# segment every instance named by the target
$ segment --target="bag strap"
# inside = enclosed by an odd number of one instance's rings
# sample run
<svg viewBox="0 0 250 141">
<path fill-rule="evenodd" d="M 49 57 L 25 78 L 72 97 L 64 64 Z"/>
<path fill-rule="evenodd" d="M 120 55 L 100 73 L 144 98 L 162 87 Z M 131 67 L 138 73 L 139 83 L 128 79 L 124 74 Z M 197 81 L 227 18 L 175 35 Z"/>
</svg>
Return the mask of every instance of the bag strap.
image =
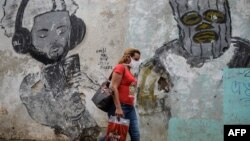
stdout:
<svg viewBox="0 0 250 141">
<path fill-rule="evenodd" d="M 113 71 L 112 71 L 108 79 L 110 81 L 112 78 Z"/>
</svg>

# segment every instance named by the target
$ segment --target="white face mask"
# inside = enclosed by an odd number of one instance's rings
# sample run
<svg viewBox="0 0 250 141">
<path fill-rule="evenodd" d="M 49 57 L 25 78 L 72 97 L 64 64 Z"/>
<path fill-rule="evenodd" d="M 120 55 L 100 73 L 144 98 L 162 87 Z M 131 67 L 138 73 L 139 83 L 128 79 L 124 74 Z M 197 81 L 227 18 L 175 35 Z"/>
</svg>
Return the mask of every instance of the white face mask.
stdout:
<svg viewBox="0 0 250 141">
<path fill-rule="evenodd" d="M 138 73 L 140 64 L 142 63 L 139 61 L 134 60 L 131 56 L 130 59 L 131 57 L 131 62 L 128 64 L 131 68 L 132 70 L 131 71 L 135 73 Z"/>
</svg>

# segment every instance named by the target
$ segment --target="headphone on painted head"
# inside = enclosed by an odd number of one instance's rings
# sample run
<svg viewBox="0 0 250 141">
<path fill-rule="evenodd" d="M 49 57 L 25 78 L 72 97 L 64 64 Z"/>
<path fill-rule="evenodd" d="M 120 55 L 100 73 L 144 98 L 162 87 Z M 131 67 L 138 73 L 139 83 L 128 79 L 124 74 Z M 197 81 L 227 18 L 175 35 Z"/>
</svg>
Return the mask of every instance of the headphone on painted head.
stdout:
<svg viewBox="0 0 250 141">
<path fill-rule="evenodd" d="M 14 49 L 17 53 L 28 53 L 29 51 L 32 47 L 32 39 L 30 31 L 26 28 L 22 27 L 22 23 L 24 12 L 25 9 L 29 1 L 30 0 L 22 0 L 18 10 L 17 12 L 15 24 L 15 32 L 12 38 L 12 45 Z M 72 49 L 82 41 L 85 35 L 86 31 L 86 26 L 83 20 L 77 17 L 73 14 L 70 17 L 71 26 L 70 43 L 70 49 Z"/>
</svg>

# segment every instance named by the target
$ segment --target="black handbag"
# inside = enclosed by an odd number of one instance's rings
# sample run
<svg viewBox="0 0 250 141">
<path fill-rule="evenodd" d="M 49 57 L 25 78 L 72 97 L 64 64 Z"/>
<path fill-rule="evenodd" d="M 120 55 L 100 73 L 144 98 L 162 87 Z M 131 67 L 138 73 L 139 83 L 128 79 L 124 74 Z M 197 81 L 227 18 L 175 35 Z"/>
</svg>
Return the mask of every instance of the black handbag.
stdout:
<svg viewBox="0 0 250 141">
<path fill-rule="evenodd" d="M 108 80 L 102 83 L 100 87 L 97 91 L 92 98 L 93 103 L 100 109 L 105 112 L 107 112 L 109 110 L 110 106 L 114 104 L 113 97 L 114 93 L 112 89 L 110 88 L 109 87 L 112 76 L 113 71 L 110 76 Z M 124 71 L 123 76 L 125 72 L 125 68 Z"/>
<path fill-rule="evenodd" d="M 113 96 L 113 91 L 109 88 L 111 77 L 112 74 L 111 73 L 109 80 L 102 83 L 100 87 L 97 91 L 92 98 L 93 103 L 100 109 L 105 112 L 107 112 L 109 108 L 113 103 L 113 99 L 112 94 Z"/>
</svg>

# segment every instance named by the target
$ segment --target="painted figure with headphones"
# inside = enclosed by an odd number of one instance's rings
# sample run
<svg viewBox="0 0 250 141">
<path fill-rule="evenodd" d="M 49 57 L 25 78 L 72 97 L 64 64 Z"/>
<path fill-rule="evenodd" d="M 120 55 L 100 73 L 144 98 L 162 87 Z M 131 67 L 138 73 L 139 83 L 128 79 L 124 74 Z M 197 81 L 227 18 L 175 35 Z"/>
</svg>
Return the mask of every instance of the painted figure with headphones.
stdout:
<svg viewBox="0 0 250 141">
<path fill-rule="evenodd" d="M 27 75 L 23 80 L 20 87 L 20 97 L 28 112 L 32 119 L 43 125 L 45 125 L 55 129 L 56 133 L 61 133 L 66 135 L 72 140 L 82 139 L 83 140 L 94 141 L 99 134 L 100 130 L 96 122 L 86 108 L 84 100 L 79 96 L 83 94 L 79 91 L 80 69 L 80 62 L 78 54 L 75 54 L 67 57 L 68 52 L 79 44 L 83 40 L 86 30 L 85 24 L 81 19 L 76 17 L 74 14 L 70 15 L 68 11 L 64 0 L 59 1 L 51 0 L 52 4 L 53 4 L 51 10 L 37 15 L 34 17 L 32 29 L 30 30 L 23 27 L 24 12 L 30 0 L 22 0 L 17 12 L 15 24 L 15 31 L 12 38 L 12 44 L 16 52 L 24 54 L 28 53 L 35 59 L 44 64 L 41 70 L 41 72 Z M 57 10 L 60 5 L 61 10 Z"/>
</svg>

